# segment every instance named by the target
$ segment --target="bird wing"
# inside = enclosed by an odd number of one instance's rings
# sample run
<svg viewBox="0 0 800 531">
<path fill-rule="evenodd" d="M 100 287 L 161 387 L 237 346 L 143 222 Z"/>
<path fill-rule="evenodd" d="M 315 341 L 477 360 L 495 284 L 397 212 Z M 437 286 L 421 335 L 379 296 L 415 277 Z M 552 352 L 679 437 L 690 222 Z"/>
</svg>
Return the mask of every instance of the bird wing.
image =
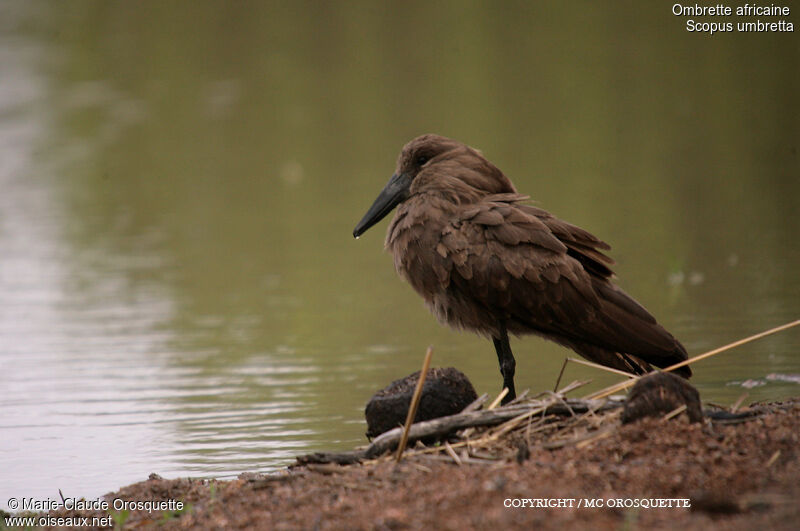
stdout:
<svg viewBox="0 0 800 531">
<path fill-rule="evenodd" d="M 594 314 L 601 306 L 588 273 L 579 261 L 570 256 L 570 247 L 556 235 L 550 226 L 556 218 L 544 216 L 544 211 L 512 202 L 521 196 L 514 194 L 503 194 L 463 208 L 453 222 L 444 228 L 437 251 L 451 262 L 449 280 L 453 288 L 461 291 L 511 322 L 519 321 L 542 331 L 555 331 L 568 324 L 574 327 L 594 319 Z M 566 224 L 561 229 L 568 230 Z"/>
<path fill-rule="evenodd" d="M 517 204 L 516 207 L 540 219 L 556 237 L 568 247 L 568 254 L 579 261 L 587 271 L 600 277 L 608 278 L 613 276 L 613 271 L 608 267 L 614 264 L 614 260 L 604 254 L 603 250 L 610 250 L 610 246 L 585 230 L 557 218 L 545 210 L 529 205 Z"/>
<path fill-rule="evenodd" d="M 476 204 L 464 206 L 450 224 L 444 228 L 435 250 L 442 259 L 440 268 L 447 271 L 447 275 L 439 274 L 439 279 L 449 283 L 449 288 L 477 302 L 504 321 L 512 333 L 536 332 L 571 347 L 586 357 L 607 365 L 631 371 L 631 366 L 651 363 L 662 366 L 685 359 L 683 347 L 638 303 L 610 282 L 612 260 L 601 252 L 610 247 L 586 231 L 561 220 L 543 210 L 518 202 L 526 197 L 515 194 L 498 194 Z"/>
</svg>

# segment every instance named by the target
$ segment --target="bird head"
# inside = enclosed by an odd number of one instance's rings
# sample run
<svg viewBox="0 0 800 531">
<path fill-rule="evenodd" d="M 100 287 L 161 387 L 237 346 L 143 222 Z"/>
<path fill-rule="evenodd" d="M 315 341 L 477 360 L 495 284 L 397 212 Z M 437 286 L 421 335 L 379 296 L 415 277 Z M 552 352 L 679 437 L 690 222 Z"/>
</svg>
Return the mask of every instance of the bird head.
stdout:
<svg viewBox="0 0 800 531">
<path fill-rule="evenodd" d="M 433 134 L 426 134 L 412 140 L 404 146 L 398 158 L 395 172 L 356 227 L 353 232 L 354 237 L 358 237 L 386 216 L 397 206 L 413 195 L 426 192 L 438 191 L 451 197 L 472 197 L 500 193 L 515 193 L 516 191 L 510 180 L 478 151 L 456 140 Z"/>
</svg>

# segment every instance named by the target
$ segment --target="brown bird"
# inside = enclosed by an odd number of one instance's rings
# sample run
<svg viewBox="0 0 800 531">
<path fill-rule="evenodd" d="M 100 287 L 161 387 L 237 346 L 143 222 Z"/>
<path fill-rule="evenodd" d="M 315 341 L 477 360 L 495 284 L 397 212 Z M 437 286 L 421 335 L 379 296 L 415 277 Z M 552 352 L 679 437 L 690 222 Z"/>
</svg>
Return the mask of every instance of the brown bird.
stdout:
<svg viewBox="0 0 800 531">
<path fill-rule="evenodd" d="M 396 207 L 397 211 L 388 228 L 385 246 L 393 254 L 396 270 L 424 299 L 430 310 L 442 323 L 492 337 L 505 387 L 509 390 L 504 402 L 514 399 L 515 361 L 507 335 L 535 334 L 570 348 L 588 360 L 638 375 L 652 370 L 651 364 L 663 368 L 687 359 L 685 348 L 636 301 L 612 283 L 611 259 L 602 252 L 611 248 L 590 233 L 527 203 L 528 196 L 518 194 L 512 182 L 478 151 L 458 141 L 429 133 L 414 139 L 403 148 L 392 177 L 352 233 L 357 238 Z M 692 372 L 687 365 L 673 372 L 688 378 Z"/>
</svg>

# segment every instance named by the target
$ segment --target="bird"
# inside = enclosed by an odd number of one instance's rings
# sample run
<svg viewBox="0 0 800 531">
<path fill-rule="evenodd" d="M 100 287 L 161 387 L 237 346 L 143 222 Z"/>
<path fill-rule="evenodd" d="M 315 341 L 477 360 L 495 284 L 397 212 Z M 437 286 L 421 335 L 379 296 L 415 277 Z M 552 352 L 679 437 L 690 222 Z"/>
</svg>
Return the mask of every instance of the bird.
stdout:
<svg viewBox="0 0 800 531">
<path fill-rule="evenodd" d="M 492 338 L 505 388 L 509 389 L 502 403 L 508 403 L 516 397 L 514 382 L 516 363 L 508 336 L 537 335 L 571 349 L 593 362 L 638 376 L 688 359 L 686 349 L 640 304 L 614 283 L 613 260 L 605 253 L 611 246 L 590 233 L 532 204 L 529 196 L 518 193 L 512 181 L 479 151 L 459 141 L 434 134 L 425 134 L 410 141 L 402 148 L 392 176 L 352 232 L 355 239 L 396 209 L 387 231 L 385 247 L 393 256 L 395 269 L 424 300 L 428 308 L 443 324 Z M 688 364 L 673 371 L 688 380 L 692 373 Z"/>
</svg>

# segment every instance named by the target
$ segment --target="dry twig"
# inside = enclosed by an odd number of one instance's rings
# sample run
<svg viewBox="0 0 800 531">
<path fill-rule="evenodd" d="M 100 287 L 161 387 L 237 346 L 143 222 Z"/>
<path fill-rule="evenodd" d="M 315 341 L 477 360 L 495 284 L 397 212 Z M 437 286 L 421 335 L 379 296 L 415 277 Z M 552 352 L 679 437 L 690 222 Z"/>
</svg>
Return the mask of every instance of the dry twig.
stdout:
<svg viewBox="0 0 800 531">
<path fill-rule="evenodd" d="M 400 442 L 397 451 L 396 462 L 400 461 L 406 446 L 410 429 L 417 411 L 425 380 L 431 361 L 433 352 L 432 347 L 428 346 L 422 368 L 411 402 Z"/>
</svg>

